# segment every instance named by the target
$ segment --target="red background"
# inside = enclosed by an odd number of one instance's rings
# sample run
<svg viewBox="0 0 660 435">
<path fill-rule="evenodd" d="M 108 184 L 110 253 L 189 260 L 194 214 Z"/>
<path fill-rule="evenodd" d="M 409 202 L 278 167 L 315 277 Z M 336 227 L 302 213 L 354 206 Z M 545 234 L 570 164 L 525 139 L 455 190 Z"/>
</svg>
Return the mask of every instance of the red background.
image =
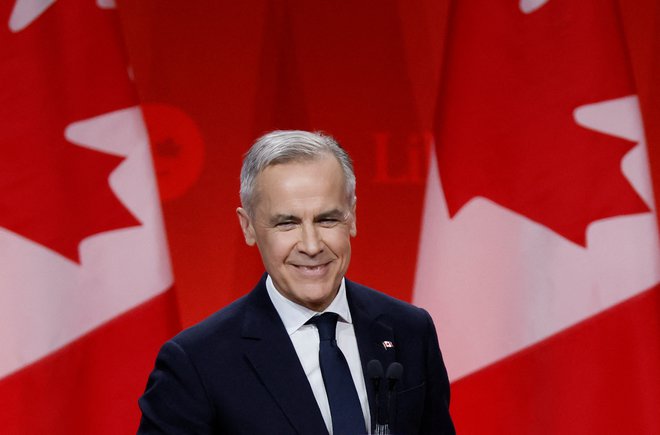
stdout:
<svg viewBox="0 0 660 435">
<path fill-rule="evenodd" d="M 267 2 L 120 0 L 119 4 L 129 55 L 152 138 L 176 282 L 179 312 L 184 326 L 194 323 L 250 290 L 263 270 L 257 250 L 245 246 L 236 217 L 241 157 L 256 137 L 272 129 L 300 128 L 326 131 L 336 136 L 354 157 L 358 182 L 358 231 L 348 276 L 405 300 L 411 299 L 420 233 L 431 132 L 441 83 L 446 35 L 449 1 L 408 1 L 320 2 L 284 0 Z M 452 413 L 460 433 L 512 433 L 513 424 L 520 433 L 649 433 L 660 425 L 656 404 L 660 403 L 658 384 L 657 312 L 659 287 L 453 384 Z M 617 1 L 632 73 L 642 107 L 656 198 L 660 188 L 660 5 L 652 0 Z"/>
<path fill-rule="evenodd" d="M 410 299 L 413 284 L 427 166 L 427 152 L 442 68 L 448 1 L 397 1 L 333 2 L 280 1 L 262 2 L 143 0 L 139 2 L 120 1 L 120 11 L 132 66 L 152 137 L 176 282 L 181 323 L 189 326 L 250 289 L 263 270 L 257 252 L 244 246 L 235 214 L 241 156 L 257 136 L 268 130 L 292 128 L 323 130 L 336 136 L 354 157 L 358 182 L 358 230 L 349 276 L 401 298 Z M 649 0 L 619 3 L 628 50 L 643 112 L 654 176 L 660 172 L 660 92 L 657 79 L 660 74 L 659 3 Z"/>
</svg>

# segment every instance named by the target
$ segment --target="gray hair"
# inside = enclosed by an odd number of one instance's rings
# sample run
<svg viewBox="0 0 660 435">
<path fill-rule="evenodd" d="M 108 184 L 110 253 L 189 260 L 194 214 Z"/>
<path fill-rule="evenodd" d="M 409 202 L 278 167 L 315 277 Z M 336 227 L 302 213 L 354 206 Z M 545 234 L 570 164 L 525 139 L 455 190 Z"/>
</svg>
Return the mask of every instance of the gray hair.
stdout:
<svg viewBox="0 0 660 435">
<path fill-rule="evenodd" d="M 262 136 L 256 141 L 244 156 L 240 179 L 240 197 L 243 208 L 252 216 L 253 212 L 256 178 L 267 166 L 295 161 L 314 160 L 329 154 L 335 157 L 339 162 L 343 172 L 345 183 L 345 189 L 348 202 L 352 206 L 355 200 L 356 179 L 354 173 L 352 161 L 349 155 L 333 137 L 321 132 L 310 132 L 298 130 L 276 130 Z"/>
</svg>

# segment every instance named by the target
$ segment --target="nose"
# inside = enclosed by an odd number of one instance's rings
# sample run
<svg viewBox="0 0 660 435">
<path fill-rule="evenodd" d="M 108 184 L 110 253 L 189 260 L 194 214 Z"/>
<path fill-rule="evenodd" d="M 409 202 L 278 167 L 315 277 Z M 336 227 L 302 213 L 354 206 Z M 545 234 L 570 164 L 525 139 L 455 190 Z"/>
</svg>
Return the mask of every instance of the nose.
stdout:
<svg viewBox="0 0 660 435">
<path fill-rule="evenodd" d="M 299 246 L 299 250 L 309 256 L 314 256 L 322 252 L 323 248 L 323 244 L 317 229 L 315 225 L 306 223 L 301 226 L 301 237 L 298 246 Z"/>
</svg>

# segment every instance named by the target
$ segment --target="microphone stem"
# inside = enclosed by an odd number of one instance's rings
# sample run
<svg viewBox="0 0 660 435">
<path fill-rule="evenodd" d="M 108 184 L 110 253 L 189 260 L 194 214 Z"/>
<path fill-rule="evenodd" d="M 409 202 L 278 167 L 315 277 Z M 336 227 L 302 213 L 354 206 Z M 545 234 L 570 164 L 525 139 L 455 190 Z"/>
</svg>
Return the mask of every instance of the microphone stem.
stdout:
<svg viewBox="0 0 660 435">
<path fill-rule="evenodd" d="M 390 435 L 390 432 L 388 424 L 376 424 L 375 430 L 373 431 L 374 435 Z"/>
</svg>

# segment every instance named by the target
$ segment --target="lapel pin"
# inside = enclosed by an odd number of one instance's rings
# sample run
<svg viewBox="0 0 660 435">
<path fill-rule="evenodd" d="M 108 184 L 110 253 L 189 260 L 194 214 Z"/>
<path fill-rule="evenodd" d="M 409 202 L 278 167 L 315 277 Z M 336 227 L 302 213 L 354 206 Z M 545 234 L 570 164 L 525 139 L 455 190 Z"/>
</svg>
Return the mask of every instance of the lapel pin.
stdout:
<svg viewBox="0 0 660 435">
<path fill-rule="evenodd" d="M 394 344 L 390 341 L 383 341 L 382 344 L 385 349 L 394 348 Z"/>
</svg>

